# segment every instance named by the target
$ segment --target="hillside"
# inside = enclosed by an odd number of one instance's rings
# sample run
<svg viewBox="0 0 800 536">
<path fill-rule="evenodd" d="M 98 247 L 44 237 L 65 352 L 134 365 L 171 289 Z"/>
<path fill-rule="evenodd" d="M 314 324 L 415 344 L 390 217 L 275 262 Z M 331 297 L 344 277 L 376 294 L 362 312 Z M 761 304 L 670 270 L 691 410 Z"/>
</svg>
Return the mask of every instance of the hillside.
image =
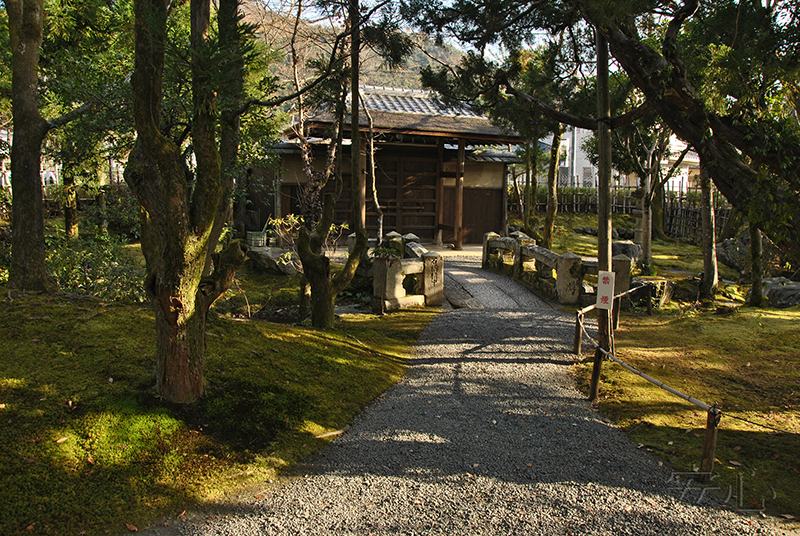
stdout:
<svg viewBox="0 0 800 536">
<path fill-rule="evenodd" d="M 439 63 L 454 65 L 459 62 L 463 54 L 452 46 L 439 47 L 427 37 L 420 34 L 413 34 L 413 39 L 416 44 L 415 50 L 402 67 L 395 70 L 390 70 L 384 66 L 383 60 L 374 51 L 366 50 L 362 57 L 361 84 L 414 89 L 422 89 L 418 75 L 423 67 Z M 280 84 L 286 87 L 290 86 L 293 78 L 291 60 L 291 37 L 294 30 L 296 21 L 295 17 L 278 12 L 261 3 L 248 1 L 243 4 L 247 22 L 256 25 L 259 39 L 276 54 L 277 59 L 272 66 L 272 74 L 278 78 Z M 297 40 L 296 49 L 305 66 L 309 62 L 326 58 L 332 46 L 335 34 L 342 28 L 328 18 L 311 21 L 303 19 L 297 26 Z M 306 77 L 312 76 L 312 70 L 306 69 Z"/>
</svg>

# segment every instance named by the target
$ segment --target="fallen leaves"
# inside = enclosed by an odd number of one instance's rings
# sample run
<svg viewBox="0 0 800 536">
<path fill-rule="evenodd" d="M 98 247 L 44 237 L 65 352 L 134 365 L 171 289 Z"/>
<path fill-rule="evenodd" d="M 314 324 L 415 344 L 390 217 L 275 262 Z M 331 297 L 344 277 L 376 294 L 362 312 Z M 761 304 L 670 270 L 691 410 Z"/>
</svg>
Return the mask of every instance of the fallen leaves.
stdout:
<svg viewBox="0 0 800 536">
<path fill-rule="evenodd" d="M 125 526 L 129 531 L 134 532 L 138 532 L 138 528 L 135 526 L 129 523 L 125 523 Z"/>
<path fill-rule="evenodd" d="M 56 440 L 55 441 L 56 444 L 61 444 L 67 441 L 69 439 L 66 437 L 62 437 Z"/>
</svg>

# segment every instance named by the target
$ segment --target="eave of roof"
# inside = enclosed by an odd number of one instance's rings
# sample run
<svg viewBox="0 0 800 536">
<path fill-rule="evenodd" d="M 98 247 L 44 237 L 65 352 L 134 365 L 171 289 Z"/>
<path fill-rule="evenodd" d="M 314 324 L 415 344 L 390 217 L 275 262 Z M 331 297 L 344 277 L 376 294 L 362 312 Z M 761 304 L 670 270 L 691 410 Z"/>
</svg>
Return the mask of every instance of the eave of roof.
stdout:
<svg viewBox="0 0 800 536">
<path fill-rule="evenodd" d="M 403 135 L 422 136 L 455 140 L 467 138 L 472 145 L 518 143 L 524 139 L 520 134 L 494 125 L 488 118 L 465 108 L 447 108 L 428 91 L 362 86 L 362 98 L 373 120 L 373 127 L 376 132 Z M 324 132 L 334 121 L 334 116 L 328 112 L 320 112 L 309 117 L 306 123 L 307 132 L 318 135 Z M 367 130 L 369 121 L 367 114 L 362 112 L 359 117 L 359 124 L 362 130 Z M 345 118 L 346 126 L 350 124 L 349 114 Z"/>
</svg>

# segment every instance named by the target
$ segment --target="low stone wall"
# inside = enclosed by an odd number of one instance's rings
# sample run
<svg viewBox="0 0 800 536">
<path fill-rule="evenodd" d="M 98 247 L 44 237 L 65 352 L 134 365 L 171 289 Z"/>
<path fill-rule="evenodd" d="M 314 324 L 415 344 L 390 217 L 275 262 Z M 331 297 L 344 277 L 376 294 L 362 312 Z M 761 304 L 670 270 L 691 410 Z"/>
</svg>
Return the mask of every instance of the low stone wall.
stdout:
<svg viewBox="0 0 800 536">
<path fill-rule="evenodd" d="M 598 265 L 596 260 L 584 259 L 574 253 L 568 252 L 561 255 L 536 245 L 534 240 L 520 232 L 513 233 L 508 237 L 502 237 L 496 233 L 485 233 L 483 244 L 482 267 L 488 269 L 498 269 L 505 265 L 508 258 L 512 260 L 512 272 L 514 277 L 553 300 L 565 305 L 578 304 L 588 295 L 584 283 L 585 274 L 598 274 Z M 627 291 L 630 287 L 632 260 L 624 255 L 618 255 L 612 258 L 612 269 L 616 275 L 615 294 Z"/>
<path fill-rule="evenodd" d="M 381 246 L 387 253 L 375 257 L 373 265 L 373 291 L 372 308 L 377 313 L 389 312 L 398 309 L 415 306 L 437 306 L 443 304 L 444 258 L 438 253 L 429 251 L 419 243 L 419 238 L 412 234 L 402 236 L 398 233 L 392 232 L 386 235 Z M 409 276 L 414 276 L 413 287 Z"/>
</svg>

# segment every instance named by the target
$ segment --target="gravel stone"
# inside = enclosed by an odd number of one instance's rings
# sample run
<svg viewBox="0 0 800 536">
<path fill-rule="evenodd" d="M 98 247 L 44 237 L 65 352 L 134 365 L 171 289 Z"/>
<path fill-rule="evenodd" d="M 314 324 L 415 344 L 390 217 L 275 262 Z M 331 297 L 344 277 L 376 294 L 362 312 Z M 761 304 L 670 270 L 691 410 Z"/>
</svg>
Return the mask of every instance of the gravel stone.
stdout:
<svg viewBox="0 0 800 536">
<path fill-rule="evenodd" d="M 447 285 L 460 284 L 483 308 L 461 308 L 441 313 L 424 332 L 404 378 L 357 416 L 350 430 L 261 495 L 193 512 L 181 523 L 146 531 L 158 535 L 499 535 L 732 535 L 777 534 L 769 523 L 715 507 L 705 493 L 702 505 L 693 504 L 700 495 L 697 489 L 681 498 L 686 482 L 670 482 L 670 474 L 655 457 L 637 446 L 599 414 L 575 387 L 567 371 L 574 362 L 570 350 L 574 320 L 512 280 L 480 269 L 478 263 L 447 261 Z"/>
</svg>

